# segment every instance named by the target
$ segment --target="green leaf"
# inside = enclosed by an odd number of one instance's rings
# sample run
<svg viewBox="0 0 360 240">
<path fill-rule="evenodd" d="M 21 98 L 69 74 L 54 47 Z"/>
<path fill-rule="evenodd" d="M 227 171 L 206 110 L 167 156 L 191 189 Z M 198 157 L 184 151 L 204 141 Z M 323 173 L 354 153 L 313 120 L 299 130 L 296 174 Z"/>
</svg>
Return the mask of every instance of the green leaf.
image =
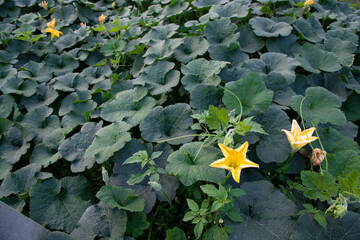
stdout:
<svg viewBox="0 0 360 240">
<path fill-rule="evenodd" d="M 40 172 L 42 166 L 35 164 L 29 164 L 12 173 L 8 174 L 2 182 L 0 189 L 0 198 L 9 196 L 11 194 L 15 194 L 22 195 L 27 193 L 34 184 L 40 179 L 45 179 L 50 178 L 53 174 Z"/>
<path fill-rule="evenodd" d="M 90 202 L 91 197 L 86 179 L 85 177 L 79 176 L 75 177 L 66 177 L 60 180 L 52 178 L 39 182 L 30 190 L 30 218 L 39 223 L 45 226 L 46 225 L 51 228 L 59 230 L 63 230 L 66 232 L 71 232 L 75 227 L 85 210 L 91 205 Z"/>
<path fill-rule="evenodd" d="M 173 87 L 177 86 L 180 78 L 180 72 L 176 70 L 172 70 L 175 66 L 175 64 L 171 62 L 165 61 L 158 61 L 146 68 L 138 78 L 133 81 L 133 84 L 138 85 L 145 85 L 149 88 L 152 95 L 157 95 L 165 92 L 169 92 Z"/>
<path fill-rule="evenodd" d="M 265 43 L 262 39 L 262 38 L 254 34 L 254 32 L 249 24 L 248 23 L 244 25 L 239 27 L 238 31 L 240 32 L 239 45 L 240 49 L 245 52 L 250 53 L 254 53 L 258 51 L 264 47 Z"/>
<path fill-rule="evenodd" d="M 213 5 L 209 12 L 212 13 L 216 13 L 219 17 L 224 18 L 234 18 L 232 17 L 240 18 L 244 18 L 248 15 L 249 9 L 249 5 L 244 4 L 240 2 L 229 2 L 223 5 Z"/>
<path fill-rule="evenodd" d="M 102 109 L 100 115 L 104 120 L 112 122 L 117 121 L 124 121 L 134 126 L 138 125 L 147 115 L 152 109 L 156 104 L 156 100 L 150 97 L 146 97 L 147 92 L 147 88 L 143 87 L 136 87 L 138 88 L 123 91 L 117 94 L 115 99 L 107 102 L 102 105 Z"/>
<path fill-rule="evenodd" d="M 13 165 L 7 162 L 2 158 L 0 158 L 0 170 L 1 168 L 0 176 L 0 180 L 2 180 L 11 172 Z M 0 193 L 1 191 L 1 186 L 0 188 Z"/>
<path fill-rule="evenodd" d="M 200 84 L 207 85 L 212 85 L 216 86 L 220 83 L 221 79 L 218 75 L 223 68 L 229 63 L 227 62 L 211 60 L 209 61 L 205 59 L 201 58 L 190 62 L 186 65 L 182 64 L 181 70 L 184 76 L 181 80 L 182 84 L 183 84 L 185 89 L 189 91 L 193 90 L 196 86 Z"/>
<path fill-rule="evenodd" d="M 343 135 L 342 133 L 335 129 L 331 127 L 326 127 L 328 128 L 323 128 L 318 130 L 319 135 L 323 146 L 325 151 L 329 153 L 335 154 L 341 151 L 346 150 L 352 150 L 358 153 L 360 152 L 359 150 L 359 146 L 356 142 L 349 138 Z M 314 142 L 313 147 L 317 148 L 321 148 L 321 147 L 318 141 Z"/>
<path fill-rule="evenodd" d="M 225 3 L 229 1 L 227 0 L 196 0 L 192 2 L 192 5 L 197 8 L 202 8 L 211 6 L 216 5 L 224 4 Z"/>
<path fill-rule="evenodd" d="M 205 231 L 203 235 L 203 240 L 228 240 L 228 236 L 226 232 L 225 228 L 222 228 L 216 225 L 213 226 Z"/>
<path fill-rule="evenodd" d="M 107 185 L 102 187 L 101 188 L 98 193 L 97 191 L 96 197 L 100 199 L 106 205 L 110 207 L 111 209 L 116 208 L 126 210 L 132 212 L 134 212 L 143 211 L 145 204 L 144 200 L 142 198 L 138 197 L 138 192 L 137 194 L 134 190 L 128 189 L 124 189 L 123 187 L 110 185 Z"/>
<path fill-rule="evenodd" d="M 199 239 L 203 231 L 204 226 L 202 222 L 198 222 L 195 226 L 194 228 L 194 232 L 196 239 Z"/>
<path fill-rule="evenodd" d="M 166 239 L 164 240 L 186 240 L 186 236 L 183 230 L 180 229 L 176 227 L 175 227 L 171 229 L 168 229 L 166 232 Z"/>
<path fill-rule="evenodd" d="M 295 68 L 300 65 L 300 63 L 294 59 L 286 56 L 285 54 L 279 53 L 268 52 L 263 54 L 262 54 L 260 58 L 262 60 L 266 63 L 267 73 L 269 74 L 274 73 L 278 73 L 282 75 L 286 80 L 288 84 L 290 84 L 294 82 L 296 77 L 295 72 Z"/>
<path fill-rule="evenodd" d="M 223 45 L 229 47 L 231 43 L 233 43 L 237 41 L 240 35 L 240 33 L 235 33 L 235 32 L 237 28 L 236 24 L 232 23 L 229 18 L 220 18 L 220 19 L 210 22 L 207 23 L 204 29 L 204 34 L 207 40 L 210 44 L 211 45 L 218 45 L 216 44 Z"/>
<path fill-rule="evenodd" d="M 314 218 L 316 221 L 317 222 L 326 230 L 327 228 L 327 222 L 325 216 L 321 214 L 316 214 L 315 213 Z"/>
<path fill-rule="evenodd" d="M 199 207 L 198 205 L 194 200 L 187 198 L 186 201 L 187 199 L 187 203 L 190 210 L 194 212 L 198 212 L 199 211 Z"/>
<path fill-rule="evenodd" d="M 215 199 L 219 199 L 221 198 L 221 194 L 219 190 L 213 185 L 209 184 L 205 185 L 200 186 L 201 190 L 209 196 L 215 198 Z"/>
<path fill-rule="evenodd" d="M 356 239 L 360 234 L 360 215 L 356 213 L 348 211 L 345 216 L 341 218 L 335 219 L 331 216 L 326 217 L 327 223 L 327 230 L 319 227 L 313 227 L 317 225 L 311 214 L 306 213 L 301 215 L 297 222 L 294 232 L 291 236 L 291 240 L 300 240 L 307 239 L 311 240 L 324 239 L 335 240 L 343 238 L 346 239 Z"/>
<path fill-rule="evenodd" d="M 306 43 L 301 47 L 300 52 L 300 53 L 296 58 L 296 60 L 300 62 L 302 67 L 306 70 L 313 73 L 320 73 L 320 70 L 327 72 L 335 72 L 341 69 L 341 67 L 340 62 L 338 58 L 334 53 L 322 50 L 320 48 L 308 43 Z"/>
<path fill-rule="evenodd" d="M 288 35 L 290 36 L 273 38 L 268 38 L 266 42 L 266 47 L 269 53 L 270 52 L 277 52 L 285 54 L 289 56 L 293 56 L 297 54 L 298 53 L 300 48 L 300 44 L 298 42 L 299 38 L 295 35 L 293 34 Z"/>
<path fill-rule="evenodd" d="M 0 98 L 0 118 L 7 118 L 11 113 L 15 104 L 15 102 L 11 95 L 1 95 Z"/>
<path fill-rule="evenodd" d="M 307 198 L 314 199 L 314 200 L 318 199 L 321 201 L 331 200 L 331 198 L 336 196 L 339 188 L 336 182 L 335 183 L 335 178 L 328 172 L 323 170 L 323 174 L 315 172 L 307 171 L 302 171 L 301 173 L 301 177 L 303 185 L 306 187 L 304 194 Z"/>
<path fill-rule="evenodd" d="M 118 40 L 114 38 L 113 38 L 111 39 L 110 39 L 101 46 L 100 52 L 105 56 L 111 56 L 117 54 L 118 52 L 122 52 L 125 47 L 126 43 L 126 42 L 122 40 Z"/>
<path fill-rule="evenodd" d="M 225 128 L 228 126 L 230 118 L 228 117 L 228 113 L 226 109 L 224 108 L 219 109 L 214 106 L 210 105 L 209 108 L 209 113 L 205 120 L 206 123 L 210 129 L 220 130 L 223 126 Z"/>
<path fill-rule="evenodd" d="M 92 159 L 92 161 L 95 159 L 97 163 L 102 163 L 106 161 L 113 156 L 115 152 L 123 148 L 126 142 L 131 141 L 131 136 L 129 132 L 127 132 L 132 126 L 122 121 L 118 122 L 115 122 L 107 126 L 102 128 L 95 133 L 95 138 L 83 156 L 87 159 Z"/>
<path fill-rule="evenodd" d="M 213 161 L 218 160 L 218 156 L 219 150 L 213 147 L 208 146 L 200 148 L 203 144 L 200 142 L 193 142 L 191 143 L 187 143 L 180 147 L 180 149 L 172 153 L 168 158 L 168 162 L 166 166 L 166 170 L 170 173 L 177 175 L 182 183 L 186 186 L 188 186 L 197 181 L 205 181 L 218 183 L 223 182 L 225 176 L 224 174 L 224 170 L 220 169 L 213 168 L 209 166 Z M 195 160 L 196 154 L 197 156 Z"/>
<path fill-rule="evenodd" d="M 144 174 L 134 174 L 130 175 L 130 177 L 127 182 L 129 186 L 142 182 L 147 175 L 146 171 Z"/>
<path fill-rule="evenodd" d="M 28 7 L 32 6 L 36 4 L 36 0 L 14 0 L 16 6 L 21 7 Z"/>
<path fill-rule="evenodd" d="M 71 55 L 67 53 L 64 53 L 60 55 L 50 54 L 46 59 L 44 67 L 48 72 L 52 73 L 56 76 L 61 76 L 66 74 L 69 73 L 69 74 L 73 72 L 73 70 L 79 67 L 79 62 L 74 59 Z"/>
<path fill-rule="evenodd" d="M 165 140 L 179 137 L 180 138 L 169 141 L 167 142 L 175 145 L 185 143 L 191 141 L 194 137 L 181 137 L 195 133 L 189 128 L 193 123 L 191 116 L 191 108 L 187 104 L 181 103 L 176 104 L 168 106 L 164 108 L 160 106 L 153 108 L 144 120 L 140 123 L 140 127 L 141 135 L 144 140 L 151 142 L 161 141 Z"/>
<path fill-rule="evenodd" d="M 261 125 L 252 120 L 253 117 L 250 117 L 246 118 L 237 124 L 234 130 L 235 132 L 236 133 L 242 136 L 246 136 L 244 135 L 248 132 L 255 132 L 263 134 L 267 134 L 264 130 Z"/>
<path fill-rule="evenodd" d="M 258 240 L 263 239 L 289 239 L 294 223 L 293 216 L 297 211 L 295 204 L 291 201 L 271 184 L 269 181 L 257 181 L 255 182 L 247 182 L 242 184 L 241 187 L 247 194 L 238 198 L 237 198 L 234 206 L 235 210 L 239 211 L 243 220 L 243 221 L 239 223 L 227 222 L 227 226 L 232 226 L 234 230 L 229 236 L 230 240 L 239 239 L 239 235 L 244 239 Z"/>
<path fill-rule="evenodd" d="M 305 101 L 303 96 L 299 95 L 293 96 L 291 106 L 300 116 L 302 110 L 302 116 L 305 121 L 310 123 L 311 121 L 315 126 L 321 123 L 330 123 L 336 125 L 344 125 L 346 122 L 346 118 L 344 114 L 340 109 L 341 105 L 341 101 L 336 95 L 322 87 L 308 87 L 305 92 Z M 301 110 L 300 107 L 302 101 L 303 101 Z"/>
<path fill-rule="evenodd" d="M 234 222 L 242 222 L 242 220 L 241 216 L 239 212 L 235 210 L 231 210 L 226 213 L 226 214 L 229 219 Z"/>
<path fill-rule="evenodd" d="M 81 172 L 91 168 L 95 162 L 95 159 L 87 158 L 84 156 L 87 149 L 91 144 L 94 140 L 95 134 L 102 126 L 102 122 L 98 123 L 98 124 L 90 122 L 83 125 L 80 131 L 69 138 L 62 142 L 58 149 L 60 153 L 66 160 L 71 162 L 71 172 Z"/>
<path fill-rule="evenodd" d="M 352 171 L 351 173 L 346 176 L 346 178 L 344 178 L 340 176 L 339 178 L 339 182 L 341 191 L 347 191 L 341 193 L 346 197 L 354 197 L 354 196 L 358 199 L 360 199 L 360 175 L 359 171 Z M 347 192 L 351 193 L 353 194 L 348 194 Z"/>
<path fill-rule="evenodd" d="M 236 113 L 240 113 L 240 106 L 238 101 L 233 94 L 234 94 L 240 99 L 243 109 L 243 114 L 246 115 L 253 109 L 260 110 L 264 110 L 268 108 L 271 103 L 273 96 L 273 92 L 267 89 L 262 79 L 259 74 L 255 73 L 251 73 L 237 81 L 227 83 L 224 88 L 234 93 L 232 94 L 227 91 L 224 92 L 223 101 L 227 108 L 232 110 L 236 109 Z"/>
<path fill-rule="evenodd" d="M 167 24 L 163 26 L 156 26 L 152 27 L 150 31 L 143 37 L 141 41 L 147 43 L 152 40 L 154 41 L 157 40 L 165 40 L 171 38 L 176 32 L 176 31 L 179 27 L 178 25 L 174 24 Z"/>
<path fill-rule="evenodd" d="M 345 114 L 347 119 L 350 121 L 356 121 L 360 119 L 360 105 L 356 104 L 357 103 L 360 101 L 360 94 L 357 94 L 354 90 L 347 98 L 345 102 L 343 103 L 342 108 Z"/>
<path fill-rule="evenodd" d="M 154 63 L 156 59 L 157 60 L 163 60 L 172 56 L 174 52 L 175 49 L 182 44 L 183 40 L 182 38 L 178 38 L 174 39 L 168 39 L 155 41 L 151 40 L 149 44 L 150 46 L 143 56 L 144 58 L 145 56 L 144 63 L 149 65 Z"/>
<path fill-rule="evenodd" d="M 345 177 L 349 174 L 354 170 L 360 172 L 360 158 L 359 154 L 355 151 L 351 150 L 346 150 L 342 151 L 339 151 L 333 154 L 327 154 L 328 164 L 328 170 L 333 176 L 337 177 L 342 176 L 340 177 Z M 325 167 L 326 162 L 323 162 L 321 166 Z"/>
<path fill-rule="evenodd" d="M 190 99 L 191 97 L 190 103 L 191 107 L 198 110 L 208 110 L 208 109 L 210 105 L 217 106 L 221 106 L 222 102 L 223 90 L 218 88 L 214 86 L 208 85 L 198 84 L 190 93 Z"/>
<path fill-rule="evenodd" d="M 339 59 L 341 65 L 351 67 L 353 64 L 355 56 L 355 53 L 357 49 L 357 43 L 355 43 L 351 41 L 345 41 L 340 39 L 334 38 L 330 38 L 332 39 L 325 39 L 324 44 L 328 50 L 336 54 L 336 55 Z"/>
<path fill-rule="evenodd" d="M 165 7 L 161 16 L 171 17 L 172 16 L 178 15 L 182 13 L 186 10 L 189 5 L 189 3 L 181 1 L 175 0 L 171 0 L 172 3 L 168 5 Z"/>
<path fill-rule="evenodd" d="M 76 228 L 71 232 L 71 237 L 74 239 L 93 239 L 97 237 L 109 237 L 113 239 L 121 239 L 126 230 L 127 216 L 126 212 L 123 210 L 116 209 L 111 209 L 103 204 L 103 202 L 98 203 L 98 204 L 88 207 L 81 217 L 77 224 Z"/>
<path fill-rule="evenodd" d="M 52 18 L 54 18 L 57 20 L 55 21 L 60 21 L 66 26 L 67 26 L 73 23 L 77 18 L 77 13 L 73 5 L 67 5 L 61 6 L 63 5 L 58 5 L 55 9 L 54 13 L 52 14 Z"/>
<path fill-rule="evenodd" d="M 209 44 L 205 38 L 198 36 L 188 36 L 186 37 L 185 37 L 181 45 L 174 50 L 174 56 L 179 62 L 186 63 L 194 59 L 198 56 L 205 54 L 208 49 L 209 45 Z"/>
<path fill-rule="evenodd" d="M 322 41 L 325 37 L 325 32 L 320 22 L 314 17 L 312 17 L 306 20 L 305 19 L 301 17 L 295 21 L 293 25 L 294 27 L 299 33 L 304 38 L 309 41 L 313 43 L 317 43 Z"/>
<path fill-rule="evenodd" d="M 210 211 L 212 212 L 217 210 L 221 208 L 221 206 L 222 208 L 224 204 L 217 200 L 215 200 L 212 204 Z"/>
<path fill-rule="evenodd" d="M 237 197 L 245 195 L 245 193 L 242 189 L 238 188 L 232 188 L 230 191 L 230 195 L 234 197 Z"/>
<path fill-rule="evenodd" d="M 24 155 L 30 147 L 30 143 L 29 141 L 33 138 L 33 134 L 29 132 L 29 130 L 25 128 L 15 127 L 10 127 L 0 140 L 0 157 L 4 159 L 7 163 L 13 164 L 19 161 L 22 155 Z"/>
<path fill-rule="evenodd" d="M 186 212 L 183 219 L 181 220 L 184 221 L 189 221 L 193 219 L 197 216 L 197 213 L 190 211 L 192 212 Z"/>
<path fill-rule="evenodd" d="M 143 230 L 147 229 L 150 225 L 151 224 L 147 221 L 146 220 L 146 214 L 143 212 L 135 212 L 137 213 L 129 214 L 128 215 L 128 220 L 126 226 L 126 234 L 128 234 L 136 238 L 137 237 L 138 237 L 144 234 Z"/>
<path fill-rule="evenodd" d="M 255 34 L 258 36 L 263 37 L 276 37 L 280 36 L 284 37 L 290 35 L 293 28 L 287 23 L 283 22 L 275 22 L 272 20 L 268 18 L 260 17 L 252 17 L 249 22 L 253 29 Z"/>
</svg>

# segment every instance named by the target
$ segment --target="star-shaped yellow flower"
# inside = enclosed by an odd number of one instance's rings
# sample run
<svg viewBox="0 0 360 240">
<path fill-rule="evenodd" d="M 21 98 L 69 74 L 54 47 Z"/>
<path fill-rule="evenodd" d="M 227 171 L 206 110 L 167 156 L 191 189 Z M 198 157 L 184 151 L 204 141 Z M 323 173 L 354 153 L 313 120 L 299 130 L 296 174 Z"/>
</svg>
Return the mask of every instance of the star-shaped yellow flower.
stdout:
<svg viewBox="0 0 360 240">
<path fill-rule="evenodd" d="M 48 28 L 55 28 L 55 20 L 56 22 L 55 17 L 51 22 L 47 23 Z"/>
<path fill-rule="evenodd" d="M 60 31 L 56 30 L 52 28 L 49 28 L 45 29 L 45 31 L 51 33 L 51 38 L 56 37 L 54 36 L 58 37 L 61 35 L 59 34 L 64 34 Z"/>
<path fill-rule="evenodd" d="M 307 144 L 314 141 L 318 139 L 317 137 L 313 137 L 312 135 L 315 130 L 315 128 L 314 127 L 301 131 L 301 129 L 296 120 L 293 120 L 292 123 L 291 131 L 288 131 L 284 129 L 281 130 L 284 131 L 287 136 L 289 143 L 290 141 L 291 146 L 294 150 L 298 150 Z"/>
<path fill-rule="evenodd" d="M 105 17 L 103 13 L 100 17 L 99 15 L 99 20 L 100 24 L 103 24 L 104 23 L 107 16 L 106 15 Z"/>
<path fill-rule="evenodd" d="M 242 168 L 255 167 L 259 168 L 259 165 L 247 159 L 246 158 L 246 154 L 248 147 L 248 142 L 243 143 L 239 148 L 235 149 L 222 145 L 224 144 L 219 144 L 219 146 L 224 156 L 225 157 L 212 163 L 210 166 L 213 167 L 225 169 L 231 171 L 233 179 L 237 182 L 239 183 L 240 179 L 240 175 Z"/>
</svg>

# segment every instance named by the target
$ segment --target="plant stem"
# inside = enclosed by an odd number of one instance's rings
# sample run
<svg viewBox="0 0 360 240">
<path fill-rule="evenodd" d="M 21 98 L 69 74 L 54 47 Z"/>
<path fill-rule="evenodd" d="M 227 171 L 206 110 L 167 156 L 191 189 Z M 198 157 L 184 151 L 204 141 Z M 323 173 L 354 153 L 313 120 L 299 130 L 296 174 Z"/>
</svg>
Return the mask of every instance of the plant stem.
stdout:
<svg viewBox="0 0 360 240">
<path fill-rule="evenodd" d="M 223 185 L 225 185 L 225 184 L 231 175 L 231 172 L 229 172 L 226 177 Z"/>
<path fill-rule="evenodd" d="M 170 206 L 172 206 L 171 200 L 170 199 L 166 193 L 162 188 L 161 190 L 160 190 L 167 200 Z"/>
</svg>

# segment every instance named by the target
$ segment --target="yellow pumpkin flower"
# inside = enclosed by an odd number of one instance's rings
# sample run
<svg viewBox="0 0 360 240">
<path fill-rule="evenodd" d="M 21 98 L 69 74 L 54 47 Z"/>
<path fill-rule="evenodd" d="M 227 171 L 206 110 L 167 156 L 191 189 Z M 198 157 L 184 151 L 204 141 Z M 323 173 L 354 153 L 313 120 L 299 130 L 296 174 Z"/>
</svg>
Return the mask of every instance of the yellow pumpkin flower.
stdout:
<svg viewBox="0 0 360 240">
<path fill-rule="evenodd" d="M 312 0 L 306 0 L 304 4 L 304 6 L 306 6 L 314 4 L 314 1 Z"/>
<path fill-rule="evenodd" d="M 55 36 L 58 37 L 61 35 L 59 34 L 64 34 L 60 31 L 56 30 L 52 28 L 48 28 L 44 31 L 51 33 L 51 38 L 54 38 Z"/>
<path fill-rule="evenodd" d="M 107 16 L 106 15 L 105 17 L 103 13 L 100 17 L 99 15 L 99 20 L 100 24 L 103 24 L 104 23 Z"/>
<path fill-rule="evenodd" d="M 281 130 L 287 135 L 288 140 L 290 143 L 292 148 L 296 151 L 298 150 L 307 144 L 314 141 L 318 139 L 317 137 L 313 137 L 312 135 L 315 130 L 315 128 L 314 127 L 301 131 L 301 129 L 296 120 L 293 120 L 292 123 L 291 131 L 288 131 L 284 129 Z"/>
<path fill-rule="evenodd" d="M 237 182 L 239 183 L 240 179 L 240 175 L 242 168 L 255 167 L 259 168 L 259 165 L 247 159 L 246 158 L 246 154 L 248 147 L 248 142 L 243 143 L 239 148 L 235 149 L 222 145 L 224 144 L 219 144 L 219 146 L 222 152 L 225 157 L 210 164 L 211 167 L 220 168 L 225 169 L 231 171 L 233 179 Z"/>
<path fill-rule="evenodd" d="M 55 17 L 51 22 L 47 23 L 48 28 L 55 28 L 55 20 L 56 22 Z"/>
<path fill-rule="evenodd" d="M 40 6 L 44 8 L 43 9 L 47 10 L 48 2 L 44 1 L 40 3 Z"/>
</svg>

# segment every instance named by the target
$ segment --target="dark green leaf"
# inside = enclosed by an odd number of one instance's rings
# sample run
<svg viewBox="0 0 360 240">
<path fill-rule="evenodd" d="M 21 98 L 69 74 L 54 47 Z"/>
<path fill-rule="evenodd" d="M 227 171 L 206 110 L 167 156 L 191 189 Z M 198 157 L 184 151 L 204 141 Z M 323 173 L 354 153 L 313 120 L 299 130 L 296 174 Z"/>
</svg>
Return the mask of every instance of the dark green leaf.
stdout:
<svg viewBox="0 0 360 240">
<path fill-rule="evenodd" d="M 127 215 L 124 210 L 115 209 L 111 209 L 100 202 L 99 204 L 93 205 L 87 208 L 83 214 L 78 222 L 76 227 L 71 233 L 71 237 L 74 239 L 93 240 L 96 236 L 101 237 L 109 237 L 113 239 L 121 239 L 126 230 Z"/>
<path fill-rule="evenodd" d="M 296 214 L 296 205 L 291 201 L 271 184 L 269 181 L 258 181 L 256 182 L 247 182 L 241 185 L 241 187 L 247 194 L 238 198 L 237 197 L 235 204 L 235 209 L 240 211 L 243 221 L 240 223 L 233 223 L 231 222 L 228 224 L 234 227 L 234 231 L 229 235 L 229 239 L 232 240 L 239 239 L 240 235 L 244 239 L 250 239 L 254 240 L 261 239 L 289 239 L 293 229 L 294 223 L 292 216 Z"/>
<path fill-rule="evenodd" d="M 173 228 L 166 231 L 166 239 L 164 240 L 186 240 L 186 236 L 183 230 L 180 229 L 176 227 Z"/>
<path fill-rule="evenodd" d="M 146 221 L 146 214 L 142 212 L 135 212 L 137 213 L 129 214 L 128 213 L 128 218 L 126 230 L 126 234 L 128 234 L 134 237 L 138 237 L 144 234 L 143 230 L 147 229 L 150 225 L 149 222 Z"/>
<path fill-rule="evenodd" d="M 240 113 L 240 104 L 236 98 L 233 94 L 235 94 L 240 100 L 243 108 L 243 114 L 245 115 L 249 113 L 252 109 L 260 110 L 264 110 L 268 108 L 272 100 L 273 96 L 273 92 L 267 89 L 261 77 L 256 73 L 251 73 L 239 80 L 225 84 L 225 88 L 233 93 L 226 91 L 224 92 L 223 101 L 226 106 L 231 110 L 236 109 L 236 113 Z"/>
<path fill-rule="evenodd" d="M 224 174 L 224 170 L 220 169 L 213 168 L 209 166 L 213 161 L 218 160 L 219 154 L 218 156 L 219 151 L 215 148 L 210 146 L 200 148 L 203 144 L 199 142 L 194 142 L 192 143 L 187 143 L 180 147 L 180 149 L 172 153 L 168 158 L 168 162 L 166 168 L 170 173 L 178 175 L 181 182 L 186 186 L 188 186 L 195 182 L 200 180 L 212 182 L 219 183 L 223 181 L 225 176 Z"/>
<path fill-rule="evenodd" d="M 93 141 L 95 134 L 102 126 L 102 122 L 97 124 L 90 122 L 83 125 L 79 133 L 77 133 L 69 138 L 68 138 L 60 145 L 58 149 L 61 154 L 66 160 L 71 162 L 71 172 L 80 172 L 85 171 L 86 168 L 90 169 L 93 165 L 96 159 L 85 158 L 84 154 Z"/>
<path fill-rule="evenodd" d="M 131 125 L 121 121 L 119 122 L 115 122 L 107 126 L 102 128 L 95 133 L 95 138 L 83 156 L 87 159 L 92 159 L 92 161 L 95 159 L 97 163 L 102 163 L 106 161 L 111 157 L 112 157 L 114 153 L 124 147 L 125 143 L 131 140 L 130 132 L 126 132 L 131 128 Z"/>
<path fill-rule="evenodd" d="M 107 185 L 102 187 L 96 195 L 96 197 L 103 201 L 105 205 L 109 206 L 111 209 L 116 208 L 126 210 L 132 212 L 134 212 L 143 211 L 145 204 L 144 200 L 142 198 L 138 197 L 138 194 L 133 190 L 129 189 L 125 189 L 119 186 Z"/>
<path fill-rule="evenodd" d="M 255 34 L 258 36 L 265 37 L 276 37 L 280 36 L 284 37 L 290 35 L 291 32 L 293 28 L 287 23 L 283 22 L 275 22 L 272 20 L 267 18 L 261 17 L 252 17 L 249 22 L 253 29 Z"/>
<path fill-rule="evenodd" d="M 193 123 L 191 116 L 191 111 L 190 107 L 186 104 L 182 103 L 177 104 L 168 106 L 164 108 L 159 106 L 154 108 L 140 124 L 141 135 L 146 141 L 153 142 L 165 140 L 174 138 L 178 137 L 180 138 L 169 141 L 167 141 L 171 144 L 180 144 L 188 142 L 194 138 L 192 136 L 188 137 L 181 137 L 183 136 L 195 133 L 189 128 Z"/>
<path fill-rule="evenodd" d="M 221 19 L 211 22 L 207 23 L 204 29 L 204 34 L 210 45 L 217 44 L 224 45 L 228 47 L 229 47 L 231 43 L 233 43 L 237 41 L 240 35 L 240 33 L 234 33 L 237 28 L 236 24 L 232 23 L 231 23 L 230 19 L 226 18 L 219 18 Z"/>
<path fill-rule="evenodd" d="M 346 121 L 345 115 L 340 109 L 341 105 L 341 101 L 336 95 L 322 87 L 310 87 L 306 89 L 305 95 L 305 99 L 303 102 L 303 96 L 299 95 L 293 96 L 291 106 L 299 115 L 302 110 L 302 116 L 305 121 L 310 123 L 311 121 L 315 126 L 321 123 L 331 123 L 335 125 L 344 125 Z M 300 109 L 301 101 L 302 103 L 302 109 Z"/>
<path fill-rule="evenodd" d="M 314 45 L 307 43 L 302 46 L 300 50 L 300 54 L 296 57 L 296 60 L 300 62 L 302 67 L 306 70 L 313 73 L 320 73 L 320 69 L 326 72 L 335 72 L 341 69 L 340 61 L 337 56 L 333 53 L 331 52 L 325 51 Z"/>
<path fill-rule="evenodd" d="M 75 227 L 85 210 L 91 205 L 90 200 L 88 185 L 85 177 L 78 176 L 76 177 L 66 177 L 60 180 L 52 178 L 39 182 L 30 190 L 30 218 L 43 225 L 46 225 L 53 229 L 62 230 L 66 232 L 71 232 Z"/>
<path fill-rule="evenodd" d="M 189 37 L 185 37 L 183 42 L 179 47 L 174 50 L 174 57 L 179 61 L 183 63 L 186 63 L 194 59 L 198 56 L 200 56 L 204 54 L 207 50 L 209 46 L 209 44 L 206 39 L 203 38 L 199 36 L 187 36 Z"/>
</svg>

